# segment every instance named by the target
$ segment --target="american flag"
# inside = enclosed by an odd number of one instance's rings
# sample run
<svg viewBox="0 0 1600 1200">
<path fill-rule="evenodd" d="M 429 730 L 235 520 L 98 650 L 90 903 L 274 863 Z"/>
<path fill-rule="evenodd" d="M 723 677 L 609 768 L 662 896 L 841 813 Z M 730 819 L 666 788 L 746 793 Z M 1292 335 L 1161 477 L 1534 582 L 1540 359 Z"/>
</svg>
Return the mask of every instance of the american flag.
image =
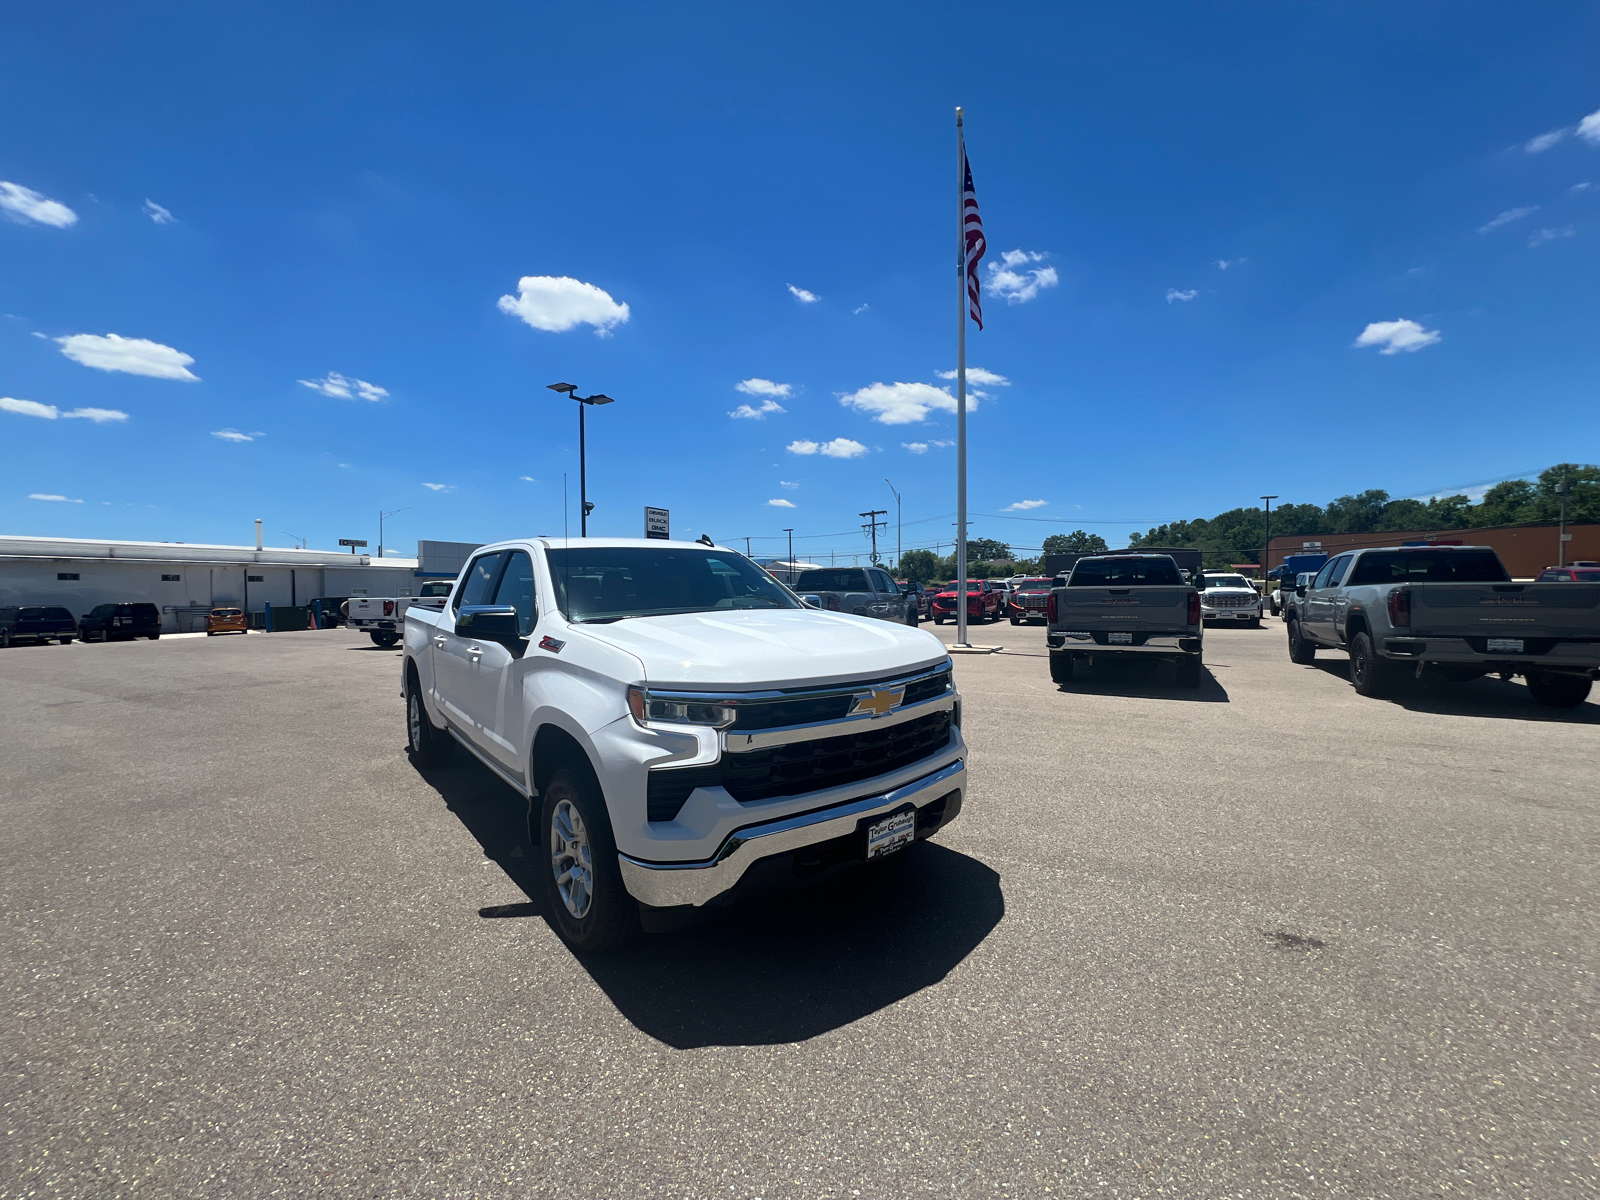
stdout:
<svg viewBox="0 0 1600 1200">
<path fill-rule="evenodd" d="M 964 232 L 964 253 L 970 313 L 979 330 L 983 328 L 981 305 L 981 282 L 979 272 L 979 264 L 985 253 L 986 245 L 981 218 L 975 193 L 970 164 L 963 147 L 962 151 L 964 179 L 962 201 Z"/>
</svg>

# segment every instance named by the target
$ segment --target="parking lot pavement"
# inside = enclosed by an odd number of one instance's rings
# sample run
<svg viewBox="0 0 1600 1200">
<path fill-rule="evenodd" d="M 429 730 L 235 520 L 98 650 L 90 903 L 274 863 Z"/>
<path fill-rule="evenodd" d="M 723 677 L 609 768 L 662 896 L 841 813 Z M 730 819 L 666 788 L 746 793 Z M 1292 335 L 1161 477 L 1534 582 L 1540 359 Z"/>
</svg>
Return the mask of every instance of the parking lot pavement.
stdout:
<svg viewBox="0 0 1600 1200">
<path fill-rule="evenodd" d="M 941 835 L 823 893 L 746 909 L 587 963 L 568 953 L 540 917 L 538 862 L 514 795 L 470 761 L 420 775 L 404 754 L 397 655 L 346 631 L 3 651 L 0 909 L 1 1196 L 526 1195 L 677 1197 L 957 1196 L 1284 1197 L 1576 1196 L 1597 1194 L 1595 877 L 1600 708 L 1539 709 L 1520 684 L 1489 680 L 1377 702 L 1355 696 L 1336 657 L 1307 668 L 1288 663 L 1281 624 L 1207 633 L 1207 677 L 1198 692 L 1176 689 L 1166 668 L 1100 672 L 1062 691 L 1050 683 L 1039 627 L 980 629 L 1004 654 L 957 659 L 973 780 L 962 818 Z"/>
</svg>

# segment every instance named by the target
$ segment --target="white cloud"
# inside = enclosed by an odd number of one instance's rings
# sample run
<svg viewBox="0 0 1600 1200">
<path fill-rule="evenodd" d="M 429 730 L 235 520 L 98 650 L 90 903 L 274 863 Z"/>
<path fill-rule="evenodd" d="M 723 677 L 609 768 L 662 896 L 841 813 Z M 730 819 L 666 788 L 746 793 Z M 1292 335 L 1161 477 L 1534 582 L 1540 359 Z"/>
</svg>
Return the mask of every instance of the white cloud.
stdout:
<svg viewBox="0 0 1600 1200">
<path fill-rule="evenodd" d="M 1026 511 L 1043 507 L 1048 505 L 1048 501 L 1040 499 L 1026 500 L 1019 501 L 1007 506 L 1004 511 Z"/>
<path fill-rule="evenodd" d="M 64 495 L 58 494 L 52 494 L 32 493 L 28 495 L 29 500 L 56 502 L 76 503 L 81 504 L 84 500 L 68 498 Z"/>
<path fill-rule="evenodd" d="M 1575 236 L 1577 230 L 1572 226 L 1556 228 L 1543 228 L 1538 230 L 1528 238 L 1528 247 L 1535 247 L 1551 241 Z"/>
<path fill-rule="evenodd" d="M 852 315 L 858 315 L 863 312 L 868 310 L 870 306 L 866 303 L 864 303 L 852 310 Z"/>
<path fill-rule="evenodd" d="M 1568 190 L 1568 195 L 1577 194 L 1588 190 L 1595 186 L 1590 182 L 1584 181 L 1573 185 Z"/>
<path fill-rule="evenodd" d="M 793 503 L 787 499 L 779 498 L 769 499 L 766 503 L 769 506 L 792 509 L 798 507 Z"/>
<path fill-rule="evenodd" d="M 230 428 L 211 432 L 211 436 L 233 443 L 252 442 L 257 435 L 244 433 L 235 429 Z"/>
<path fill-rule="evenodd" d="M 848 438 L 840 437 L 822 444 L 820 448 L 820 453 L 825 456 L 846 459 L 858 457 L 867 453 L 867 447 L 861 443 Z"/>
<path fill-rule="evenodd" d="M 1477 229 L 1478 233 L 1485 234 L 1505 225 L 1521 219 L 1539 210 L 1539 205 L 1518 207 L 1503 211 L 1495 217 Z"/>
<path fill-rule="evenodd" d="M 59 228 L 69 227 L 78 221 L 77 214 L 67 206 L 51 199 L 29 188 L 8 181 L 0 181 L 0 209 L 17 222 L 33 222 Z"/>
<path fill-rule="evenodd" d="M 787 287 L 791 294 L 803 304 L 810 304 L 818 301 L 822 298 L 806 289 L 797 287 L 789 283 Z"/>
<path fill-rule="evenodd" d="M 967 378 L 969 385 L 974 384 L 985 386 L 1009 386 L 1011 381 L 1006 377 L 980 367 L 970 366 L 967 369 Z M 948 380 L 955 380 L 958 374 L 955 370 L 935 372 L 938 377 Z"/>
<path fill-rule="evenodd" d="M 1387 356 L 1402 352 L 1414 352 L 1441 341 L 1441 336 L 1438 331 L 1428 330 L 1416 322 L 1406 319 L 1398 319 L 1393 321 L 1369 323 L 1354 343 L 1355 347 L 1380 346 L 1380 354 Z"/>
<path fill-rule="evenodd" d="M 1523 147 L 1526 153 L 1533 154 L 1539 154 L 1553 147 L 1565 138 L 1569 130 L 1565 128 L 1561 128 L 1537 136 L 1529 140 Z"/>
<path fill-rule="evenodd" d="M 124 422 L 128 420 L 128 414 L 120 410 L 92 407 L 80 407 L 62 414 L 67 419 L 85 419 L 97 424 L 106 423 Z"/>
<path fill-rule="evenodd" d="M 54 339 L 61 345 L 63 355 L 83 365 L 108 372 L 121 372 L 150 377 L 198 382 L 199 378 L 186 369 L 195 359 L 171 347 L 141 338 L 125 338 L 115 334 L 104 335 L 77 334 Z"/>
<path fill-rule="evenodd" d="M 752 378 L 738 382 L 735 386 L 736 390 L 747 395 L 764 397 L 789 398 L 792 394 L 792 384 L 780 383 L 760 378 Z"/>
<path fill-rule="evenodd" d="M 778 413 L 785 413 L 786 409 L 774 400 L 768 399 L 758 407 L 753 406 L 747 403 L 739 405 L 737 409 L 730 411 L 728 415 L 733 418 L 762 420 L 767 414 Z"/>
<path fill-rule="evenodd" d="M 57 407 L 30 400 L 7 397 L 0 397 L 0 411 L 49 420 L 55 420 L 59 415 Z"/>
<path fill-rule="evenodd" d="M 164 207 L 147 198 L 141 210 L 155 223 L 161 225 L 176 223 L 176 218 Z"/>
<path fill-rule="evenodd" d="M 1169 287 L 1165 294 L 1166 302 L 1170 304 L 1175 301 L 1185 302 L 1192 301 L 1198 294 L 1197 290 L 1181 290 Z"/>
<path fill-rule="evenodd" d="M 924 454 L 931 448 L 947 448 L 955 444 L 952 439 L 939 439 L 927 441 L 907 442 L 901 444 L 908 452 L 918 455 Z"/>
<path fill-rule="evenodd" d="M 593 325 L 597 337 L 609 337 L 614 326 L 626 323 L 630 317 L 629 305 L 616 301 L 600 287 L 568 277 L 530 276 L 519 279 L 517 296 L 503 295 L 497 303 L 502 312 L 519 317 L 534 328 L 551 332 L 565 332 L 581 324 Z"/>
<path fill-rule="evenodd" d="M 1577 127 L 1577 136 L 1593 144 L 1600 145 L 1600 109 L 1582 118 Z"/>
<path fill-rule="evenodd" d="M 1225 271 L 1234 266 L 1241 265 L 1249 260 L 1245 257 L 1241 257 L 1233 260 L 1221 259 L 1215 260 L 1214 265 L 1220 270 Z"/>
<path fill-rule="evenodd" d="M 1004 299 L 1010 304 L 1024 303 L 1036 298 L 1040 290 L 1058 286 L 1058 275 L 1053 267 L 1028 268 L 1027 264 L 1041 261 L 1049 256 L 1045 253 L 1018 249 L 1001 252 L 1001 263 L 991 262 L 988 267 L 989 277 L 986 286 L 990 294 Z"/>
<path fill-rule="evenodd" d="M 876 421 L 890 425 L 923 422 L 931 410 L 955 413 L 957 406 L 956 399 L 945 389 L 922 383 L 897 382 L 892 384 L 877 382 L 855 392 L 842 395 L 840 400 L 842 404 L 868 414 Z M 977 407 L 976 398 L 969 398 L 969 410 Z"/>
<path fill-rule="evenodd" d="M 435 492 L 448 492 L 456 490 L 455 485 L 451 485 L 439 483 L 425 482 L 421 485 Z"/>
<path fill-rule="evenodd" d="M 523 475 L 519 476 L 519 480 L 525 482 L 536 483 L 537 481 L 534 477 Z"/>
<path fill-rule="evenodd" d="M 385 399 L 390 395 L 387 390 L 377 385 L 355 378 L 347 378 L 336 372 L 330 372 L 325 378 L 313 380 L 297 380 L 300 384 L 331 398 L 351 399 L 355 398 L 375 402 Z"/>
<path fill-rule="evenodd" d="M 779 480 L 781 486 L 787 489 L 797 489 L 802 485 L 796 481 L 783 481 Z"/>
<path fill-rule="evenodd" d="M 867 453 L 867 446 L 848 438 L 840 437 L 823 443 L 812 440 L 798 440 L 789 444 L 786 448 L 789 452 L 799 455 L 811 455 L 820 454 L 824 456 L 847 459 L 857 457 Z"/>
</svg>

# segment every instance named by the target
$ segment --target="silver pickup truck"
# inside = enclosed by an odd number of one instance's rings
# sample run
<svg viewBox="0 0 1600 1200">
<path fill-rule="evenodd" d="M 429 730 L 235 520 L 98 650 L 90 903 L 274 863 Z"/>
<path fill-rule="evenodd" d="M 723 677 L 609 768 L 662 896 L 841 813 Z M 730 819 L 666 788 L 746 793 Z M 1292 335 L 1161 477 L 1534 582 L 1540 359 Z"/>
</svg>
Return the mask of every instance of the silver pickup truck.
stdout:
<svg viewBox="0 0 1600 1200">
<path fill-rule="evenodd" d="M 1464 547 L 1403 547 L 1361 550 L 1334 557 L 1297 596 L 1288 623 L 1289 655 L 1294 663 L 1310 664 L 1320 647 L 1348 651 L 1351 680 L 1358 694 L 1382 696 L 1404 675 L 1429 673 L 1460 683 L 1491 673 L 1524 675 L 1531 694 L 1541 704 L 1568 708 L 1583 703 L 1600 668 L 1600 583 L 1514 583 L 1492 548 Z"/>
<path fill-rule="evenodd" d="M 833 567 L 808 570 L 799 574 L 792 589 L 802 597 L 815 597 L 817 606 L 827 611 L 864 616 L 918 626 L 919 616 L 916 599 L 905 595 L 886 572 L 876 567 Z"/>
<path fill-rule="evenodd" d="M 1193 688 L 1201 685 L 1203 631 L 1200 592 L 1186 581 L 1175 561 L 1169 555 L 1129 553 L 1079 558 L 1073 565 L 1065 586 L 1053 588 L 1046 607 L 1051 678 L 1060 685 L 1072 681 L 1076 663 L 1103 657 L 1155 656 L 1174 662 L 1178 686 Z"/>
</svg>

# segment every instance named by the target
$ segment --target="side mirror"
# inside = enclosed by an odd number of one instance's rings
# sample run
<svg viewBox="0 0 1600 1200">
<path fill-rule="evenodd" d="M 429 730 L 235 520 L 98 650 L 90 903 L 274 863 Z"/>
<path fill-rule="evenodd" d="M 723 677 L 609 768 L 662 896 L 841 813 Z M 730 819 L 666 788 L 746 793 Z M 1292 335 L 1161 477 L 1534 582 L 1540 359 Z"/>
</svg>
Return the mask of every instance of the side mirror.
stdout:
<svg viewBox="0 0 1600 1200">
<path fill-rule="evenodd" d="M 822 609 L 823 605 L 820 595 L 811 594 L 807 594 L 800 597 L 804 606 L 815 609 Z"/>
<path fill-rule="evenodd" d="M 1306 585 L 1297 585 L 1295 588 L 1295 592 L 1297 596 L 1302 597 L 1306 594 Z"/>
<path fill-rule="evenodd" d="M 508 605 L 466 605 L 458 611 L 455 626 L 455 633 L 461 637 L 505 642 L 521 640 L 517 609 Z"/>
</svg>

